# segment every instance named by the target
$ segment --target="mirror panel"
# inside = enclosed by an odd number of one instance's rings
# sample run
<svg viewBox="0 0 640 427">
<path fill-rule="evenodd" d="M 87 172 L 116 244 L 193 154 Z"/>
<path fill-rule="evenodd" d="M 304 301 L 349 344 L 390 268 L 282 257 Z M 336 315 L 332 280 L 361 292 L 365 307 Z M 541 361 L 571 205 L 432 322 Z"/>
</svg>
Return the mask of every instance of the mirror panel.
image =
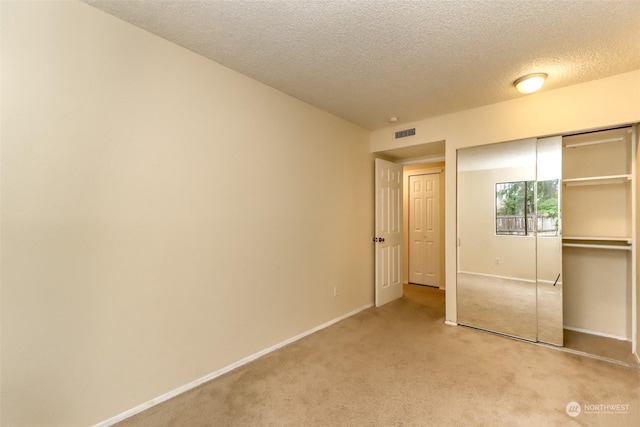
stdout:
<svg viewBox="0 0 640 427">
<path fill-rule="evenodd" d="M 523 140 L 458 150 L 458 234 L 459 240 L 457 286 L 458 323 L 535 341 L 537 337 L 536 249 L 535 222 L 526 227 L 527 217 L 535 220 L 536 139 Z M 517 203 L 519 207 L 505 209 L 502 215 L 498 215 L 499 203 Z M 521 231 L 516 227 L 510 232 L 505 231 L 509 222 L 521 225 Z M 503 227 L 503 232 L 498 232 L 498 227 Z M 505 217 L 511 215 L 510 219 L 499 219 Z"/>
<path fill-rule="evenodd" d="M 537 173 L 538 179 L 536 192 L 537 236 L 537 306 L 538 328 L 538 341 L 544 342 L 560 346 L 563 346 L 563 306 L 562 271 L 561 194 L 562 156 L 562 137 L 557 137 L 538 139 L 537 150 Z"/>
<path fill-rule="evenodd" d="M 533 139 L 469 148 L 458 151 L 458 266 L 457 280 L 458 323 L 531 340 L 563 345 L 562 286 L 562 224 L 561 205 L 562 141 L 560 137 L 537 139 Z"/>
</svg>

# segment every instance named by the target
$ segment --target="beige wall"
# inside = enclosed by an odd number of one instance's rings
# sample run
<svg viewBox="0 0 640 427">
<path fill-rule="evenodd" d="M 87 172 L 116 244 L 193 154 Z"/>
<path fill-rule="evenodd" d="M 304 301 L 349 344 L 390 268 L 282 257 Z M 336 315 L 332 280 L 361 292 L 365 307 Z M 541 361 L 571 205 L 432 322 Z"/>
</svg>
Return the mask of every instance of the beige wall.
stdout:
<svg viewBox="0 0 640 427">
<path fill-rule="evenodd" d="M 495 184 L 499 182 L 510 182 L 528 179 L 519 167 L 484 170 L 465 171 L 458 174 L 458 200 L 464 200 L 458 213 L 459 230 L 458 235 L 461 241 L 461 248 L 458 261 L 458 272 L 471 273 L 532 281 L 536 281 L 536 236 L 517 236 L 495 235 Z"/>
<path fill-rule="evenodd" d="M 632 308 L 631 285 L 630 277 L 631 273 L 630 252 L 618 250 L 600 250 L 576 248 L 563 248 L 563 286 L 564 324 L 566 328 L 592 332 L 627 340 L 631 340 L 631 312 Z"/>
<path fill-rule="evenodd" d="M 394 132 L 402 128 L 416 127 L 416 136 L 407 138 L 401 143 L 408 146 L 446 140 L 446 212 L 447 218 L 445 243 L 447 264 L 446 269 L 446 319 L 450 322 L 456 322 L 456 222 L 450 220 L 456 216 L 456 168 L 451 166 L 456 164 L 456 152 L 459 148 L 528 138 L 554 135 L 631 123 L 640 122 L 640 69 L 611 77 L 555 90 L 520 97 L 513 100 L 402 125 L 372 133 L 370 142 L 372 153 L 399 148 L 398 142 L 394 140 Z"/>
<path fill-rule="evenodd" d="M 100 422 L 321 324 L 373 303 L 372 158 L 368 144 L 368 132 L 134 27 L 82 3 L 72 2 L 2 2 L 2 294 L 2 426 L 79 426 Z M 339 297 L 332 297 L 335 285 L 340 286 Z"/>
</svg>

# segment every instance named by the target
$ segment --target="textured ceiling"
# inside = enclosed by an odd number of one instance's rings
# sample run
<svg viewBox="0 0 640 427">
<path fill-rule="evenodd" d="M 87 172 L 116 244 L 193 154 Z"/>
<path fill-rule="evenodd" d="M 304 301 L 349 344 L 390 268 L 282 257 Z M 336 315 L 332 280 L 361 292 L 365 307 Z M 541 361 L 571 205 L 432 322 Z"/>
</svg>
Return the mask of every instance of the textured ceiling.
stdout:
<svg viewBox="0 0 640 427">
<path fill-rule="evenodd" d="M 543 1 L 533 0 L 413 0 L 203 0 L 199 1 L 143 0 L 84 0 L 89 4 L 293 96 L 371 130 L 392 126 L 387 119 L 396 115 L 401 123 L 453 112 L 523 96 L 515 91 L 511 83 L 522 74 L 545 71 L 549 76 L 543 91 L 610 76 L 640 68 L 640 0 Z"/>
</svg>

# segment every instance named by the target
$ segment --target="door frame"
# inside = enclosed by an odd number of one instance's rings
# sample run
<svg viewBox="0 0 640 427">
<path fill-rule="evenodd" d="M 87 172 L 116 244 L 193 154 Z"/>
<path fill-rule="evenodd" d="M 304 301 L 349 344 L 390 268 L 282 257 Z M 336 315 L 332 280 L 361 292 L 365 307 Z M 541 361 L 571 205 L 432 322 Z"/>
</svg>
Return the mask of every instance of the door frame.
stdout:
<svg viewBox="0 0 640 427">
<path fill-rule="evenodd" d="M 440 255 L 439 260 L 440 278 L 439 289 L 445 289 L 445 282 L 444 278 L 445 270 L 445 255 L 444 234 L 446 217 L 445 216 L 445 161 L 435 163 L 430 163 L 406 165 L 403 166 L 403 180 L 402 197 L 403 201 L 402 236 L 402 275 L 403 283 L 409 283 L 409 205 L 409 176 L 432 174 L 439 174 L 439 214 L 440 218 L 439 231 L 439 249 Z"/>
</svg>

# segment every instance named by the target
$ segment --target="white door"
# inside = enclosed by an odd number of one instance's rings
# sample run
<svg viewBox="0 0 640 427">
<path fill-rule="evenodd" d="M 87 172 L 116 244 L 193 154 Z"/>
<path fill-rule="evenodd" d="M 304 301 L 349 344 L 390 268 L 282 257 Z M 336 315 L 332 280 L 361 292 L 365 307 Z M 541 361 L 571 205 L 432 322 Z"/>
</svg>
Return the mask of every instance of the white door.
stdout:
<svg viewBox="0 0 640 427">
<path fill-rule="evenodd" d="M 439 173 L 409 176 L 409 282 L 424 285 L 439 286 L 439 260 L 440 256 L 439 249 Z"/>
<path fill-rule="evenodd" d="M 401 245 L 402 239 L 401 235 L 402 215 L 402 166 L 385 160 L 375 159 L 375 204 L 376 208 L 375 245 L 375 256 L 376 260 L 375 273 L 375 298 L 376 306 L 380 306 L 401 297 L 403 293 L 401 273 Z"/>
</svg>

